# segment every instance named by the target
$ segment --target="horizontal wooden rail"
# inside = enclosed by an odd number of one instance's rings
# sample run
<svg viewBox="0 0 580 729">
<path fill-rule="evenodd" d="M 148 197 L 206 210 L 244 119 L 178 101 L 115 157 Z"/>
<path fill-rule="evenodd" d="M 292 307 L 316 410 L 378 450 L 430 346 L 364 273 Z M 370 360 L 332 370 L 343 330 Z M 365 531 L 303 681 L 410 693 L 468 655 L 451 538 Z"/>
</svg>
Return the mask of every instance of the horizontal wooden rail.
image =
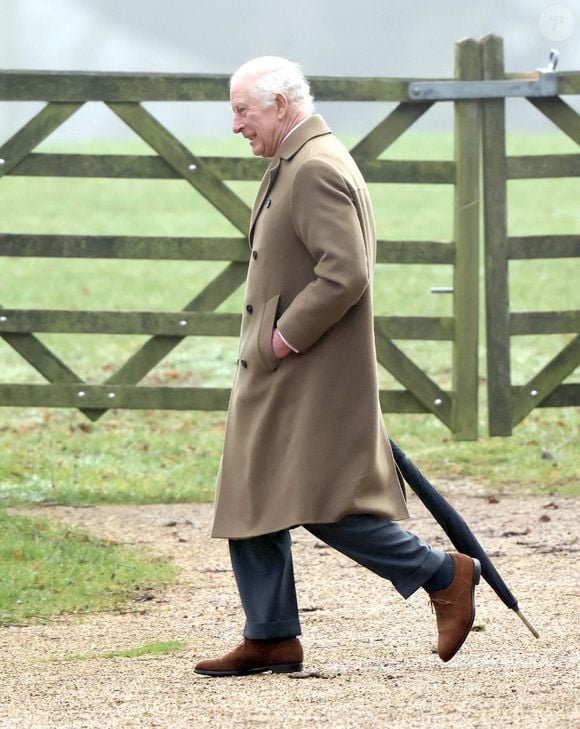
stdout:
<svg viewBox="0 0 580 729">
<path fill-rule="evenodd" d="M 136 73 L 40 71 L 34 70 L 0 71 L 0 101 L 35 101 L 49 99 L 56 102 L 117 101 L 139 102 L 147 101 L 229 101 L 229 75 L 216 74 Z M 318 101 L 409 101 L 409 85 L 415 82 L 434 81 L 453 81 L 457 79 L 447 79 L 309 76 L 312 92 Z M 555 74 L 558 94 L 580 94 L 580 74 L 576 72 L 559 72 Z M 512 73 L 504 75 L 507 80 L 530 79 L 530 73 Z"/>
<path fill-rule="evenodd" d="M 359 158 L 358 165 L 368 183 L 392 183 L 415 184 L 455 184 L 455 163 L 450 161 L 398 160 L 379 160 L 367 161 Z"/>
<path fill-rule="evenodd" d="M 580 406 L 580 383 L 565 383 L 560 385 L 547 397 L 537 406 L 539 407 L 561 407 Z"/>
<path fill-rule="evenodd" d="M 48 99 L 60 102 L 73 100 L 78 101 L 197 101 L 219 100 L 225 101 L 229 100 L 228 77 L 224 75 L 195 75 L 152 73 L 65 72 L 53 71 L 16 70 L 0 72 L 0 100 L 14 100 L 27 101 Z"/>
<path fill-rule="evenodd" d="M 398 241 L 378 240 L 377 245 L 377 263 L 422 264 L 447 264 L 452 265 L 455 261 L 455 245 L 451 243 L 432 241 Z"/>
<path fill-rule="evenodd" d="M 87 311 L 20 309 L 1 308 L 0 313 L 0 336 L 5 334 L 44 333 L 109 334 L 127 335 L 132 334 L 174 336 L 226 336 L 237 337 L 240 331 L 241 315 L 225 313 L 184 311 L 171 312 L 101 311 Z M 452 318 L 383 316 L 375 318 L 375 328 L 385 336 L 395 339 L 442 340 L 452 341 L 454 335 Z"/>
<path fill-rule="evenodd" d="M 0 71 L 0 100 L 11 100 L 28 101 L 49 99 L 56 102 L 75 101 L 139 102 L 148 101 L 229 101 L 229 75 L 190 74 L 30 71 Z M 319 101 L 406 101 L 408 85 L 414 79 L 355 77 L 310 77 L 312 93 Z"/>
<path fill-rule="evenodd" d="M 412 79 L 394 78 L 350 77 L 345 78 L 309 76 L 311 91 L 317 101 L 367 101 L 372 102 L 395 101 L 408 101 L 408 86 Z"/>
<path fill-rule="evenodd" d="M 511 236 L 507 238 L 508 246 L 508 258 L 512 260 L 545 259 L 557 258 L 580 257 L 580 235 L 539 235 L 535 236 Z"/>
<path fill-rule="evenodd" d="M 507 179 L 530 179 L 553 178 L 580 177 L 580 154 L 564 154 L 562 155 L 536 155 L 507 157 Z"/>
<path fill-rule="evenodd" d="M 247 262 L 250 254 L 249 246 L 246 238 L 194 237 L 114 236 L 27 234 L 0 234 L 0 256 L 13 257 L 86 258 L 109 259 L 181 260 L 232 261 Z"/>
<path fill-rule="evenodd" d="M 186 410 L 217 411 L 227 409 L 230 393 L 230 389 L 222 388 L 160 387 L 108 385 L 87 385 L 83 383 L 71 384 L 32 385 L 24 384 L 12 384 L 0 385 L 0 407 L 32 407 L 77 408 L 87 411 L 96 411 L 103 412 L 113 408 L 158 410 Z M 381 390 L 379 394 L 383 411 L 402 413 L 423 413 L 428 411 L 410 392 L 399 390 Z"/>
<path fill-rule="evenodd" d="M 249 247 L 246 238 L 236 237 L 230 238 L 131 236 L 57 235 L 45 234 L 6 234 L 0 234 L 0 256 L 15 257 L 79 258 L 165 260 L 202 260 L 247 262 L 249 258 Z M 455 246 L 451 243 L 435 241 L 399 241 L 379 240 L 377 244 L 377 263 L 422 264 L 453 264 L 455 256 Z"/>
<path fill-rule="evenodd" d="M 136 179 L 183 179 L 183 175 L 169 165 L 162 158 L 152 155 L 88 154 L 65 154 L 35 153 L 30 155 L 12 169 L 9 174 L 13 176 L 30 176 L 76 178 Z M 448 161 L 395 160 L 359 160 L 359 166 L 368 183 L 453 184 L 455 180 L 454 162 Z M 260 179 L 267 165 L 262 160 L 236 157 L 199 157 L 199 161 L 222 179 L 234 181 L 251 181 Z"/>
<path fill-rule="evenodd" d="M 48 385 L 7 384 L 0 386 L 0 402 L 2 406 L 72 408 L 86 410 L 105 411 L 112 408 L 135 409 L 206 410 L 226 410 L 231 390 L 223 388 L 157 387 L 112 385 L 62 384 L 55 383 Z"/>
<path fill-rule="evenodd" d="M 575 407 L 580 406 L 580 383 L 564 383 L 559 385 L 542 401 L 535 404 L 534 408 L 546 408 Z M 519 385 L 511 386 L 511 391 L 514 401 L 518 401 L 527 390 L 527 386 Z"/>
<path fill-rule="evenodd" d="M 182 175 L 162 158 L 154 154 L 136 155 L 120 154 L 32 153 L 15 167 L 10 174 L 16 176 L 67 177 L 79 178 L 166 179 L 184 179 Z M 259 180 L 268 165 L 264 160 L 239 157 L 214 157 L 206 156 L 198 159 L 222 179 L 233 180 Z"/>
<path fill-rule="evenodd" d="M 52 310 L 33 310 L 0 309 L 0 333 L 48 333 L 107 334 L 132 334 L 178 336 L 239 336 L 242 315 L 224 313 L 187 311 L 171 312 L 86 311 Z"/>
<path fill-rule="evenodd" d="M 576 333 L 580 332 L 580 311 L 573 311 L 532 312 L 515 312 L 510 314 L 510 335 L 516 335 L 544 334 L 567 333 Z"/>
</svg>

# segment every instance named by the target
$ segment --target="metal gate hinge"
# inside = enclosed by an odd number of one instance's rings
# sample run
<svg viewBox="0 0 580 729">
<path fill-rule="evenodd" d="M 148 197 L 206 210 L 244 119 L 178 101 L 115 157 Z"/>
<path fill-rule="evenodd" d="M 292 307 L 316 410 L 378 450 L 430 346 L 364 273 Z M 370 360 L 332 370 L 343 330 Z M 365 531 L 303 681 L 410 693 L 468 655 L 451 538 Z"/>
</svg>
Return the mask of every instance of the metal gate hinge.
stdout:
<svg viewBox="0 0 580 729">
<path fill-rule="evenodd" d="M 557 95 L 557 75 L 553 72 L 539 71 L 537 80 L 524 79 L 465 81 L 449 81 L 415 82 L 409 84 L 408 93 L 409 99 L 413 101 L 432 101 L 478 99 L 504 98 L 509 97 L 549 97 Z"/>
<path fill-rule="evenodd" d="M 410 83 L 408 89 L 408 98 L 413 101 L 430 101 L 519 97 L 548 97 L 557 96 L 557 76 L 555 71 L 559 58 L 559 53 L 558 49 L 552 49 L 549 55 L 548 66 L 537 69 L 537 78 L 508 79 L 504 80 L 418 81 Z"/>
</svg>

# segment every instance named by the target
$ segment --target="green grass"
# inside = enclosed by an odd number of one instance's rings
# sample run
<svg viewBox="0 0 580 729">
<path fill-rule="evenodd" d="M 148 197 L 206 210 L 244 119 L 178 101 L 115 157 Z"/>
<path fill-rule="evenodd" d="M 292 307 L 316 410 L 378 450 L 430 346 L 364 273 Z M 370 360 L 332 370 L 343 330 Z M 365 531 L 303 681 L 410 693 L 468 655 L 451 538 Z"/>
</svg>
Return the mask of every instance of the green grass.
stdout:
<svg viewBox="0 0 580 729">
<path fill-rule="evenodd" d="M 578 412 L 570 408 L 555 411 L 537 410 L 515 428 L 511 438 L 498 438 L 480 437 L 477 441 L 455 442 L 443 426 L 431 418 L 397 415 L 385 416 L 390 434 L 435 485 L 441 480 L 469 481 L 478 484 L 490 493 L 580 496 L 580 480 L 578 474 L 578 464 L 580 460 L 580 432 Z"/>
<path fill-rule="evenodd" d="M 51 502 L 65 504 L 134 503 L 167 503 L 211 500 L 217 465 L 223 440 L 223 413 L 185 413 L 116 411 L 107 415 L 97 424 L 91 424 L 81 414 L 64 411 L 40 411 L 14 412 L 11 425 L 2 428 L 0 458 L 0 505 L 36 502 Z"/>
<path fill-rule="evenodd" d="M 115 610 L 126 604 L 139 590 L 159 586 L 173 579 L 174 571 L 170 565 L 144 557 L 136 551 L 97 539 L 80 530 L 59 527 L 43 519 L 23 517 L 0 511 L 0 625 L 19 624 L 49 619 L 64 613 L 82 613 L 101 610 Z"/>
<path fill-rule="evenodd" d="M 94 425 L 75 411 L 3 409 L 0 424 L 0 503 L 54 502 L 72 504 L 211 500 L 223 437 L 224 413 L 111 412 Z M 0 182 L 0 218 L 3 232 L 42 232 L 163 235 L 232 235 L 236 231 L 184 182 L 124 180 L 55 180 L 9 177 Z M 389 430 L 411 456 L 433 477 L 470 477 L 493 488 L 515 488 L 572 493 L 579 491 L 575 464 L 580 462 L 578 409 L 536 410 L 506 439 L 481 438 L 475 443 L 455 443 L 442 425 L 430 416 L 386 415 Z M 1 304 L 6 307 L 152 310 L 180 310 L 225 264 L 207 262 L 13 259 L 3 259 Z M 452 236 L 452 188 L 444 185 L 372 185 L 379 238 L 451 240 Z M 580 179 L 509 182 L 509 225 L 511 235 L 580 232 Z M 375 283 L 376 314 L 451 316 L 451 298 L 430 294 L 431 287 L 450 285 L 452 273 L 450 266 L 378 265 Z M 513 311 L 580 309 L 579 260 L 515 261 L 510 266 L 510 294 Z M 238 344 L 234 338 L 188 338 L 143 380 L 144 385 L 160 384 L 229 387 L 233 377 Z M 40 335 L 41 339 L 90 384 L 103 382 L 142 344 L 143 336 Z M 538 337 L 515 337 L 512 343 L 513 383 L 522 385 L 571 339 L 567 334 Z M 447 159 L 453 154 L 451 135 L 411 133 L 402 136 L 383 156 L 394 159 Z M 399 342 L 400 346 L 442 387 L 451 387 L 451 345 L 446 342 Z M 562 134 L 508 136 L 509 154 L 577 153 L 576 145 Z M 44 380 L 0 339 L 0 368 L 2 382 L 40 383 Z M 196 154 L 249 154 L 242 141 L 232 140 L 194 140 L 189 144 Z M 485 338 L 482 324 L 480 349 L 482 382 L 481 433 L 486 434 L 485 390 Z M 98 146 L 102 152 L 143 151 L 142 144 L 120 146 L 110 143 Z M 250 204 L 257 185 L 253 183 L 230 183 Z M 218 310 L 238 312 L 242 294 L 240 288 Z M 386 371 L 379 371 L 382 387 L 400 387 Z M 555 460 L 542 459 L 543 450 L 555 453 Z M 578 370 L 568 381 L 578 381 Z"/>
<path fill-rule="evenodd" d="M 167 503 L 211 501 L 222 446 L 225 417 L 223 413 L 141 412 L 113 411 L 96 424 L 90 424 L 79 413 L 64 411 L 28 411 L 24 414 L 15 413 L 13 425 L 3 427 L 0 455 L 0 505 L 17 505 L 31 503 L 58 503 L 67 505 L 117 503 Z M 454 442 L 447 428 L 430 416 L 389 414 L 385 417 L 390 434 L 431 479 L 468 478 L 492 490 L 571 494 L 579 493 L 577 464 L 580 460 L 578 412 L 573 409 L 537 410 L 515 429 L 512 438 L 480 438 L 475 442 Z M 545 451 L 556 457 L 551 461 L 543 457 Z"/>
<path fill-rule="evenodd" d="M 184 641 L 175 641 L 155 642 L 133 648 L 93 654 L 79 654 L 62 658 L 57 660 L 69 662 L 83 661 L 99 659 L 124 658 L 133 658 L 147 656 L 159 656 L 183 650 L 188 647 Z"/>
</svg>

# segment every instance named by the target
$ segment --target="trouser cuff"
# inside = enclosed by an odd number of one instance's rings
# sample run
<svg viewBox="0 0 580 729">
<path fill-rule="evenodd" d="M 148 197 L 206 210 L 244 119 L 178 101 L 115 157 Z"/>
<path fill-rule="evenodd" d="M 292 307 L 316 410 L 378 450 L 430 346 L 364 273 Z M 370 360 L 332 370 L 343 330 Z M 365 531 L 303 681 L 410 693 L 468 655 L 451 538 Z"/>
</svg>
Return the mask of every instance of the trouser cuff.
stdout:
<svg viewBox="0 0 580 729">
<path fill-rule="evenodd" d="M 401 582 L 393 583 L 398 592 L 406 599 L 419 589 L 436 573 L 443 563 L 445 559 L 445 553 L 437 551 L 430 551 L 421 566 L 411 575 L 407 577 Z"/>
<path fill-rule="evenodd" d="M 265 623 L 249 622 L 248 620 L 245 625 L 243 634 L 245 638 L 260 640 L 278 638 L 295 637 L 302 634 L 299 620 L 287 620 Z"/>
</svg>

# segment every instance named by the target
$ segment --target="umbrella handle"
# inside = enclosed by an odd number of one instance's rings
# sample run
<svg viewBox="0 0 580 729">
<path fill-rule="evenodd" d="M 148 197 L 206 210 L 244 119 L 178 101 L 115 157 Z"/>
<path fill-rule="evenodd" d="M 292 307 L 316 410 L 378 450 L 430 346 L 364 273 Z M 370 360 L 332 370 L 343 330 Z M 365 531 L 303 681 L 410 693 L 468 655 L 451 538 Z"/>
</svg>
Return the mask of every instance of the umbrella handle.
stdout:
<svg viewBox="0 0 580 729">
<path fill-rule="evenodd" d="M 535 638 L 539 638 L 539 634 L 528 620 L 524 615 L 519 608 L 515 608 L 515 612 L 534 636 Z"/>
</svg>

